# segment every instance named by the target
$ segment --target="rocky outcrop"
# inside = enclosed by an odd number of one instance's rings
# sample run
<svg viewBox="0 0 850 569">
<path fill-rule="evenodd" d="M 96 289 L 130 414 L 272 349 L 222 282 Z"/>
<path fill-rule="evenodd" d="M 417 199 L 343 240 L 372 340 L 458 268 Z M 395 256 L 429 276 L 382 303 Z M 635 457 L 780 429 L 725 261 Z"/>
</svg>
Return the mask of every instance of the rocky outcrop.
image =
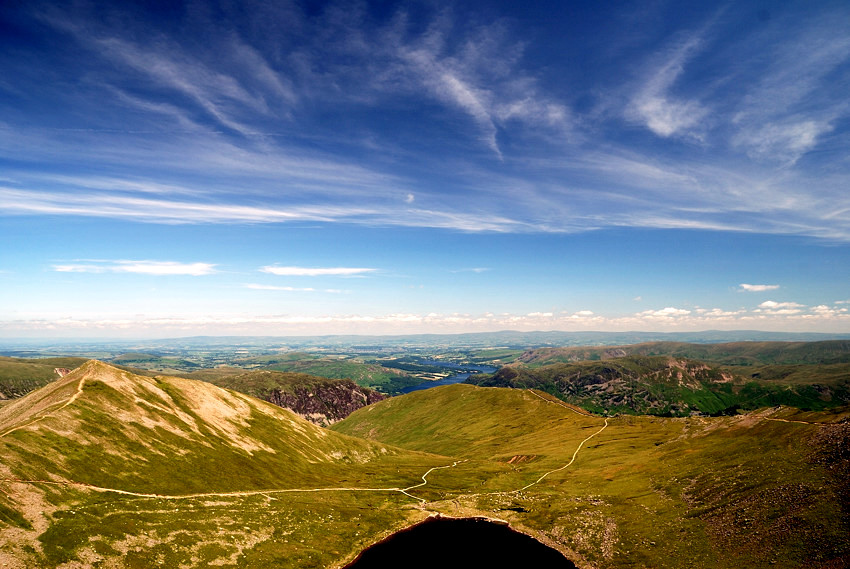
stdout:
<svg viewBox="0 0 850 569">
<path fill-rule="evenodd" d="M 343 419 L 353 412 L 367 405 L 383 400 L 386 396 L 376 391 L 362 387 L 349 380 L 333 380 L 319 385 L 296 387 L 290 391 L 278 389 L 274 389 L 264 395 L 264 399 L 281 407 L 289 409 L 310 421 L 323 426 L 327 426 Z"/>
<path fill-rule="evenodd" d="M 318 425 L 328 426 L 346 417 L 358 409 L 386 398 L 387 396 L 377 391 L 359 385 L 348 379 L 332 379 L 300 373 L 283 372 L 268 370 L 260 370 L 211 380 L 215 384 L 262 399 L 289 410 Z"/>
</svg>

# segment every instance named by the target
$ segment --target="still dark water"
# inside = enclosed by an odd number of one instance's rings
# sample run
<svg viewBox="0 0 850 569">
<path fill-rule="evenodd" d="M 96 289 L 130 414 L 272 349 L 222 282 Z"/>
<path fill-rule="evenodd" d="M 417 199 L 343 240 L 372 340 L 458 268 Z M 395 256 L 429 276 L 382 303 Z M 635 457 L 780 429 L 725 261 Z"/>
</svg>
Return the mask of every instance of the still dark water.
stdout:
<svg viewBox="0 0 850 569">
<path fill-rule="evenodd" d="M 401 393 L 408 393 L 415 391 L 427 389 L 443 385 L 447 385 L 464 382 L 472 373 L 494 373 L 498 369 L 494 367 L 481 365 L 463 365 L 440 361 L 424 360 L 420 363 L 442 367 L 455 371 L 455 373 L 443 379 L 432 381 L 426 381 L 420 384 L 402 389 Z"/>
<path fill-rule="evenodd" d="M 473 569 L 477 568 L 498 569 L 520 569 L 533 568 L 576 569 L 575 565 L 558 552 L 526 535 L 511 530 L 507 526 L 473 518 L 463 519 L 433 518 L 394 535 L 364 551 L 355 561 L 348 565 L 345 569 L 367 569 L 386 568 Z"/>
</svg>

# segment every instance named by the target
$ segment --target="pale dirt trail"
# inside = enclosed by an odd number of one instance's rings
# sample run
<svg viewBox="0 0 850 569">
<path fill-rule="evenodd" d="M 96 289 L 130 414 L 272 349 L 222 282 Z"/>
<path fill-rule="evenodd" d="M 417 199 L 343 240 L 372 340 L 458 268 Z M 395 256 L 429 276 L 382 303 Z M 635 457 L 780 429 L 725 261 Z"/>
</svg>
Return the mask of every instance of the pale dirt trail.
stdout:
<svg viewBox="0 0 850 569">
<path fill-rule="evenodd" d="M 793 423 L 811 425 L 823 425 L 826 423 L 819 423 L 803 421 L 795 420 L 789 420 L 777 418 L 773 418 L 765 417 L 765 420 L 789 423 Z"/>
<path fill-rule="evenodd" d="M 456 461 L 451 465 L 435 467 L 430 469 L 421 477 L 423 482 L 419 484 L 402 489 L 397 489 L 402 493 L 410 497 L 419 500 L 421 504 L 426 502 L 426 500 L 410 494 L 406 491 L 425 486 L 427 483 L 427 477 L 433 470 L 440 469 L 450 468 L 454 467 L 458 464 L 467 461 L 465 460 Z"/>
<path fill-rule="evenodd" d="M 564 470 L 573 464 L 579 452 L 585 443 L 599 434 L 608 427 L 608 419 L 605 417 L 603 426 L 598 430 L 579 443 L 572 456 L 571 460 L 563 466 L 545 473 L 535 481 L 513 492 L 521 492 L 539 483 L 551 474 Z M 575 409 L 557 400 L 550 400 L 543 397 L 531 390 L 527 390 L 544 401 L 550 403 L 557 404 L 579 415 L 589 417 L 593 417 L 593 415 L 582 413 Z"/>
<path fill-rule="evenodd" d="M 451 468 L 464 461 L 456 461 L 450 465 L 434 467 L 421 476 L 423 482 L 406 488 L 393 487 L 385 488 L 331 487 L 307 488 L 272 489 L 244 491 L 199 493 L 180 495 L 165 495 L 161 494 L 136 492 L 112 488 L 102 487 L 80 482 L 68 481 L 28 480 L 13 478 L 1 478 L 0 482 L 24 484 L 44 484 L 62 486 L 74 486 L 97 492 L 110 493 L 135 497 L 174 500 L 209 498 L 246 497 L 260 495 L 290 493 L 345 492 L 398 492 L 423 503 L 427 500 L 411 495 L 407 491 L 427 485 L 427 476 L 433 471 L 438 469 Z"/>
<path fill-rule="evenodd" d="M 113 488 L 101 487 L 84 483 L 71 481 L 62 482 L 43 480 L 27 480 L 12 478 L 2 478 L 1 482 L 23 484 L 44 484 L 66 486 L 75 486 L 97 492 L 110 493 L 133 497 L 172 500 L 211 498 L 244 497 L 273 494 L 290 493 L 339 492 L 399 492 L 424 504 L 428 501 L 408 492 L 424 486 L 428 483 L 427 478 L 434 470 L 452 468 L 467 460 L 459 460 L 450 465 L 434 467 L 423 474 L 421 483 L 403 488 L 396 487 L 382 488 L 331 487 L 321 488 L 271 489 L 247 491 L 198 493 L 182 495 L 170 495 L 136 492 Z M 75 392 L 66 402 L 56 409 L 38 417 L 28 423 L 13 428 L 1 434 L 0 437 L 35 423 L 71 405 L 82 395 L 86 378 L 82 378 L 78 384 Z M 603 427 L 582 441 L 575 450 L 570 461 L 563 466 L 545 473 L 539 479 L 514 492 L 523 491 L 539 483 L 551 474 L 565 469 L 572 465 L 584 444 L 607 428 L 608 422 L 606 417 Z M 528 391 L 545 402 L 557 404 L 581 416 L 594 417 L 588 413 L 584 413 L 559 401 L 547 399 L 529 389 Z"/>
<path fill-rule="evenodd" d="M 78 399 L 82 394 L 85 381 L 85 377 L 80 379 L 75 392 L 66 402 L 59 407 L 51 411 L 46 412 L 29 422 L 12 428 L 0 434 L 0 439 L 11 433 L 36 423 L 67 407 Z"/>
<path fill-rule="evenodd" d="M 66 486 L 74 486 L 98 492 L 116 494 L 135 497 L 171 500 L 206 498 L 237 497 L 245 497 L 257 495 L 288 493 L 333 492 L 398 492 L 423 503 L 427 501 L 408 493 L 407 491 L 427 485 L 427 476 L 434 470 L 446 468 L 451 468 L 464 461 L 456 461 L 450 465 L 434 467 L 428 470 L 421 478 L 424 482 L 404 488 L 397 487 L 383 488 L 327 487 L 319 488 L 285 489 L 278 489 L 246 491 L 198 493 L 183 495 L 164 495 L 160 494 L 135 492 L 113 488 L 101 487 L 84 483 L 71 481 L 26 480 L 11 478 L 2 478 L 0 482 L 24 484 L 44 484 Z M 5 436 L 15 431 L 31 425 L 44 419 L 74 403 L 83 393 L 85 378 L 81 378 L 73 395 L 59 407 L 42 415 L 27 423 L 17 426 L 2 433 L 0 437 Z"/>
<path fill-rule="evenodd" d="M 111 488 L 101 487 L 84 483 L 69 481 L 27 480 L 11 478 L 5 478 L 0 481 L 9 483 L 32 484 L 43 484 L 63 486 L 74 486 L 98 492 L 111 493 L 135 497 L 174 500 L 208 498 L 245 497 L 259 495 L 287 493 L 330 492 L 340 492 L 344 491 L 359 492 L 398 492 L 405 493 L 403 489 L 395 487 L 391 488 L 370 488 L 336 487 L 297 489 L 273 489 L 245 491 L 200 493 L 181 495 L 167 495 L 151 493 L 143 493 Z"/>
</svg>

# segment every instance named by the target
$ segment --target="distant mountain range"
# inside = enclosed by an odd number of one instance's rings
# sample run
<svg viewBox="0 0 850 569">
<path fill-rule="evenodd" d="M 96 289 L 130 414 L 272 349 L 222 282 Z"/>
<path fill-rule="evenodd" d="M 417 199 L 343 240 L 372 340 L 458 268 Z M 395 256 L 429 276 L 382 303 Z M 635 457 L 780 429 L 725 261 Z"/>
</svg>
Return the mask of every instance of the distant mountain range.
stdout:
<svg viewBox="0 0 850 569">
<path fill-rule="evenodd" d="M 797 341 L 850 340 L 850 334 L 790 332 L 771 332 L 752 330 L 709 330 L 694 332 L 648 332 L 640 331 L 618 332 L 590 331 L 583 332 L 537 331 L 530 332 L 508 331 L 454 334 L 374 335 L 278 336 L 201 336 L 177 338 L 138 340 L 73 340 L 57 338 L 51 339 L 0 339 L 0 350 L 7 355 L 21 357 L 44 355 L 44 351 L 52 347 L 64 354 L 70 353 L 69 348 L 88 354 L 108 347 L 119 352 L 136 351 L 154 351 L 159 347 L 173 349 L 196 349 L 200 347 L 230 348 L 243 347 L 285 347 L 292 349 L 323 347 L 385 350 L 389 348 L 412 347 L 464 347 L 468 348 L 501 346 L 519 348 L 560 346 L 622 345 L 649 342 L 667 341 L 695 343 L 710 343 L 756 341 Z"/>
</svg>

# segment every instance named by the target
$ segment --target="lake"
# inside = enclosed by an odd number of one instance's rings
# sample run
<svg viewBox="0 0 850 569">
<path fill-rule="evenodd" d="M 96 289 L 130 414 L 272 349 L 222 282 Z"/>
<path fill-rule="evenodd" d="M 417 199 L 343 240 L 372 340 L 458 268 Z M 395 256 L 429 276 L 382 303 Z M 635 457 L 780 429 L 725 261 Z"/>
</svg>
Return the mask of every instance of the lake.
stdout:
<svg viewBox="0 0 850 569">
<path fill-rule="evenodd" d="M 520 569 L 527 568 L 576 569 L 575 565 L 558 552 L 527 535 L 512 530 L 506 525 L 479 518 L 460 519 L 435 517 L 397 533 L 363 551 L 355 561 L 344 569 L 369 569 L 386 568 L 473 569 L 481 567 L 489 569 Z"/>
<path fill-rule="evenodd" d="M 474 365 L 458 364 L 450 362 L 445 362 L 437 360 L 424 360 L 420 363 L 427 365 L 443 367 L 457 372 L 447 377 L 439 380 L 431 381 L 426 381 L 420 384 L 402 389 L 401 393 L 409 393 L 415 391 L 427 389 L 443 385 L 449 385 L 463 382 L 471 375 L 475 373 L 492 373 L 496 372 L 498 368 L 481 365 Z"/>
</svg>

